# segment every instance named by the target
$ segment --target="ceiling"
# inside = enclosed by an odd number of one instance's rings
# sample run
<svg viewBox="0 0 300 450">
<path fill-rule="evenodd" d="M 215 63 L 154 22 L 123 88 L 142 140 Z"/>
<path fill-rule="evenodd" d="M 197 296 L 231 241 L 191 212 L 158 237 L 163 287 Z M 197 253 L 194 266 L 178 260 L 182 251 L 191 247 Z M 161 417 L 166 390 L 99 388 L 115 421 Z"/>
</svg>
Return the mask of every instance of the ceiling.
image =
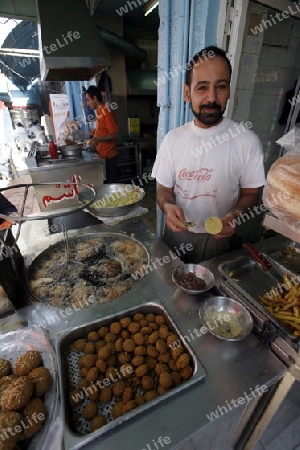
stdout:
<svg viewBox="0 0 300 450">
<path fill-rule="evenodd" d="M 97 13 L 105 15 L 107 14 L 112 15 L 116 14 L 120 18 L 120 14 L 116 13 L 122 8 L 124 13 L 124 8 L 126 8 L 127 12 L 123 14 L 124 25 L 129 26 L 141 28 L 155 29 L 157 30 L 159 26 L 159 20 L 158 7 L 153 10 L 148 16 L 144 17 L 144 10 L 146 2 L 145 0 L 138 0 L 125 2 L 124 0 L 100 0 L 96 10 Z M 127 5 L 131 5 L 131 8 Z M 134 6 L 135 3 L 137 7 Z"/>
<path fill-rule="evenodd" d="M 155 29 L 157 30 L 159 26 L 159 21 L 158 8 L 155 8 L 146 18 L 144 15 L 144 8 L 147 0 L 131 0 L 126 2 L 123 0 L 85 0 L 91 11 L 95 11 L 103 16 L 107 15 L 111 16 L 116 15 L 116 17 L 123 17 L 124 25 L 141 28 Z M 27 20 L 32 20 L 36 21 L 37 17 L 36 10 L 36 0 L 1 0 L 0 9 L 0 16 L 5 17 Z"/>
<path fill-rule="evenodd" d="M 0 5 L 0 16 L 24 20 L 15 27 L 2 44 L 2 48 L 23 49 L 38 49 L 38 45 L 36 17 L 36 0 L 1 0 Z M 103 18 L 107 17 L 110 22 L 114 16 L 123 17 L 125 32 L 127 27 L 139 29 L 139 34 L 141 28 L 149 29 L 158 31 L 159 21 L 158 7 L 145 18 L 144 11 L 145 0 L 131 0 L 126 3 L 122 0 L 82 0 L 88 4 L 91 11 L 95 11 L 95 15 L 101 15 L 101 22 L 105 23 Z M 39 62 L 38 58 L 27 59 L 20 56 L 0 55 L 0 71 L 2 71 L 21 89 L 25 89 L 40 73 Z"/>
</svg>

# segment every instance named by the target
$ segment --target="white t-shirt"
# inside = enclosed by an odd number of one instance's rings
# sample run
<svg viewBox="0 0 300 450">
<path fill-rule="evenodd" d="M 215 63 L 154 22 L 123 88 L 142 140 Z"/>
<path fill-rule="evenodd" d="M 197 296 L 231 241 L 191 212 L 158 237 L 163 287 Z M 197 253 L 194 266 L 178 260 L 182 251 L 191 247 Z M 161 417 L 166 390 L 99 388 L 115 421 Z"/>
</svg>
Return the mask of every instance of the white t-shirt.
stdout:
<svg viewBox="0 0 300 450">
<path fill-rule="evenodd" d="M 265 175 L 263 161 L 263 150 L 261 142 L 255 134 L 242 125 L 225 118 L 216 126 L 208 128 L 201 128 L 196 126 L 193 121 L 169 132 L 165 137 L 158 152 L 151 176 L 156 179 L 159 184 L 169 188 L 174 188 L 176 203 L 183 209 L 186 221 L 195 222 L 198 226 L 189 230 L 200 234 L 205 232 L 204 224 L 207 219 L 214 216 L 222 218 L 233 209 L 240 195 L 240 188 L 255 188 L 265 185 Z"/>
</svg>

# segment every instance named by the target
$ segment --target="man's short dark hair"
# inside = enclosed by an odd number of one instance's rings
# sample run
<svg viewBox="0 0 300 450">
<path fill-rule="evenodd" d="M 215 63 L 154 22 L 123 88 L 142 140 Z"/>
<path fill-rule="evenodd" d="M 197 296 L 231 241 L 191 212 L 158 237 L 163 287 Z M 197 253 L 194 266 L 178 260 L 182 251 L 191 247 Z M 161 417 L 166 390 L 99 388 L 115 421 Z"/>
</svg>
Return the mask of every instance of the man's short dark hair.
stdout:
<svg viewBox="0 0 300 450">
<path fill-rule="evenodd" d="M 90 86 L 89 86 L 85 93 L 89 95 L 92 99 L 95 97 L 96 97 L 99 102 L 102 103 L 102 95 L 100 91 L 96 86 L 92 85 Z"/>
<path fill-rule="evenodd" d="M 198 64 L 203 62 L 208 59 L 211 59 L 215 57 L 219 57 L 223 58 L 226 62 L 228 66 L 230 74 L 230 78 L 231 77 L 232 71 L 231 63 L 230 62 L 226 55 L 226 52 L 222 49 L 215 46 L 209 46 L 204 48 L 194 55 L 190 62 L 188 63 L 187 68 L 185 74 L 185 84 L 189 86 L 191 85 L 192 75 L 192 71 L 193 67 L 198 65 Z"/>
</svg>

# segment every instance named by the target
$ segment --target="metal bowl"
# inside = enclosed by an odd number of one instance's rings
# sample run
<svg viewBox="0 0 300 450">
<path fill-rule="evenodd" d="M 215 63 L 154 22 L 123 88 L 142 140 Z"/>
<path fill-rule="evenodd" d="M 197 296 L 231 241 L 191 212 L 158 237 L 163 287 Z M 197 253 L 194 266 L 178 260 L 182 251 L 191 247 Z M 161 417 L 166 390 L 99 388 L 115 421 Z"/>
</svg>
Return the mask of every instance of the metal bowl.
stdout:
<svg viewBox="0 0 300 450">
<path fill-rule="evenodd" d="M 210 289 L 214 286 L 215 282 L 214 276 L 208 269 L 203 266 L 195 264 L 184 264 L 177 267 L 173 270 L 172 277 L 173 282 L 183 291 L 192 295 L 200 294 Z M 195 275 L 199 278 L 204 280 L 206 284 L 206 288 L 202 290 L 191 290 L 185 288 L 179 284 L 180 277 L 184 274 L 186 274 L 190 272 Z"/>
<path fill-rule="evenodd" d="M 200 319 L 203 323 L 213 335 L 221 339 L 232 341 L 238 341 L 247 337 L 253 329 L 253 319 L 246 307 L 236 300 L 227 297 L 219 296 L 208 298 L 201 306 L 199 312 Z"/>
<path fill-rule="evenodd" d="M 129 184 L 115 183 L 117 184 L 109 184 L 95 185 L 94 188 L 96 195 L 93 201 L 93 194 L 89 189 L 85 189 L 79 194 L 78 199 L 79 203 L 87 203 L 87 208 L 92 213 L 101 217 L 116 217 L 125 215 L 131 211 L 137 203 L 138 203 L 145 197 L 145 192 L 142 188 Z M 125 201 L 127 193 L 135 193 L 135 199 L 133 199 L 132 203 L 121 206 L 105 206 L 112 201 Z M 91 201 L 93 202 L 88 205 Z"/>
<path fill-rule="evenodd" d="M 47 143 L 46 145 L 39 145 L 36 149 L 36 156 L 45 157 L 50 157 L 49 151 L 49 147 Z"/>
<path fill-rule="evenodd" d="M 78 144 L 74 145 L 68 145 L 60 146 L 60 151 L 63 156 L 75 156 L 79 157 L 82 156 L 82 150 L 83 144 Z"/>
</svg>

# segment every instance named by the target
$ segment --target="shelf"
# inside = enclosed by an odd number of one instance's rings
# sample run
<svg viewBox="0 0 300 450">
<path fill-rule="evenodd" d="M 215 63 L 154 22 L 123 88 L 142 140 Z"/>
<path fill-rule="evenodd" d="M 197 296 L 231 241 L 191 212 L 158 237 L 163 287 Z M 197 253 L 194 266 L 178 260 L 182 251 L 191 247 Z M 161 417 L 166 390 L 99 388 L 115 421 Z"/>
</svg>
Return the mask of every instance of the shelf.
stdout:
<svg viewBox="0 0 300 450">
<path fill-rule="evenodd" d="M 263 226 L 268 229 L 271 229 L 280 234 L 298 243 L 300 243 L 300 230 L 297 232 L 293 230 L 273 215 L 269 213 L 267 213 L 264 218 L 263 221 Z"/>
</svg>

